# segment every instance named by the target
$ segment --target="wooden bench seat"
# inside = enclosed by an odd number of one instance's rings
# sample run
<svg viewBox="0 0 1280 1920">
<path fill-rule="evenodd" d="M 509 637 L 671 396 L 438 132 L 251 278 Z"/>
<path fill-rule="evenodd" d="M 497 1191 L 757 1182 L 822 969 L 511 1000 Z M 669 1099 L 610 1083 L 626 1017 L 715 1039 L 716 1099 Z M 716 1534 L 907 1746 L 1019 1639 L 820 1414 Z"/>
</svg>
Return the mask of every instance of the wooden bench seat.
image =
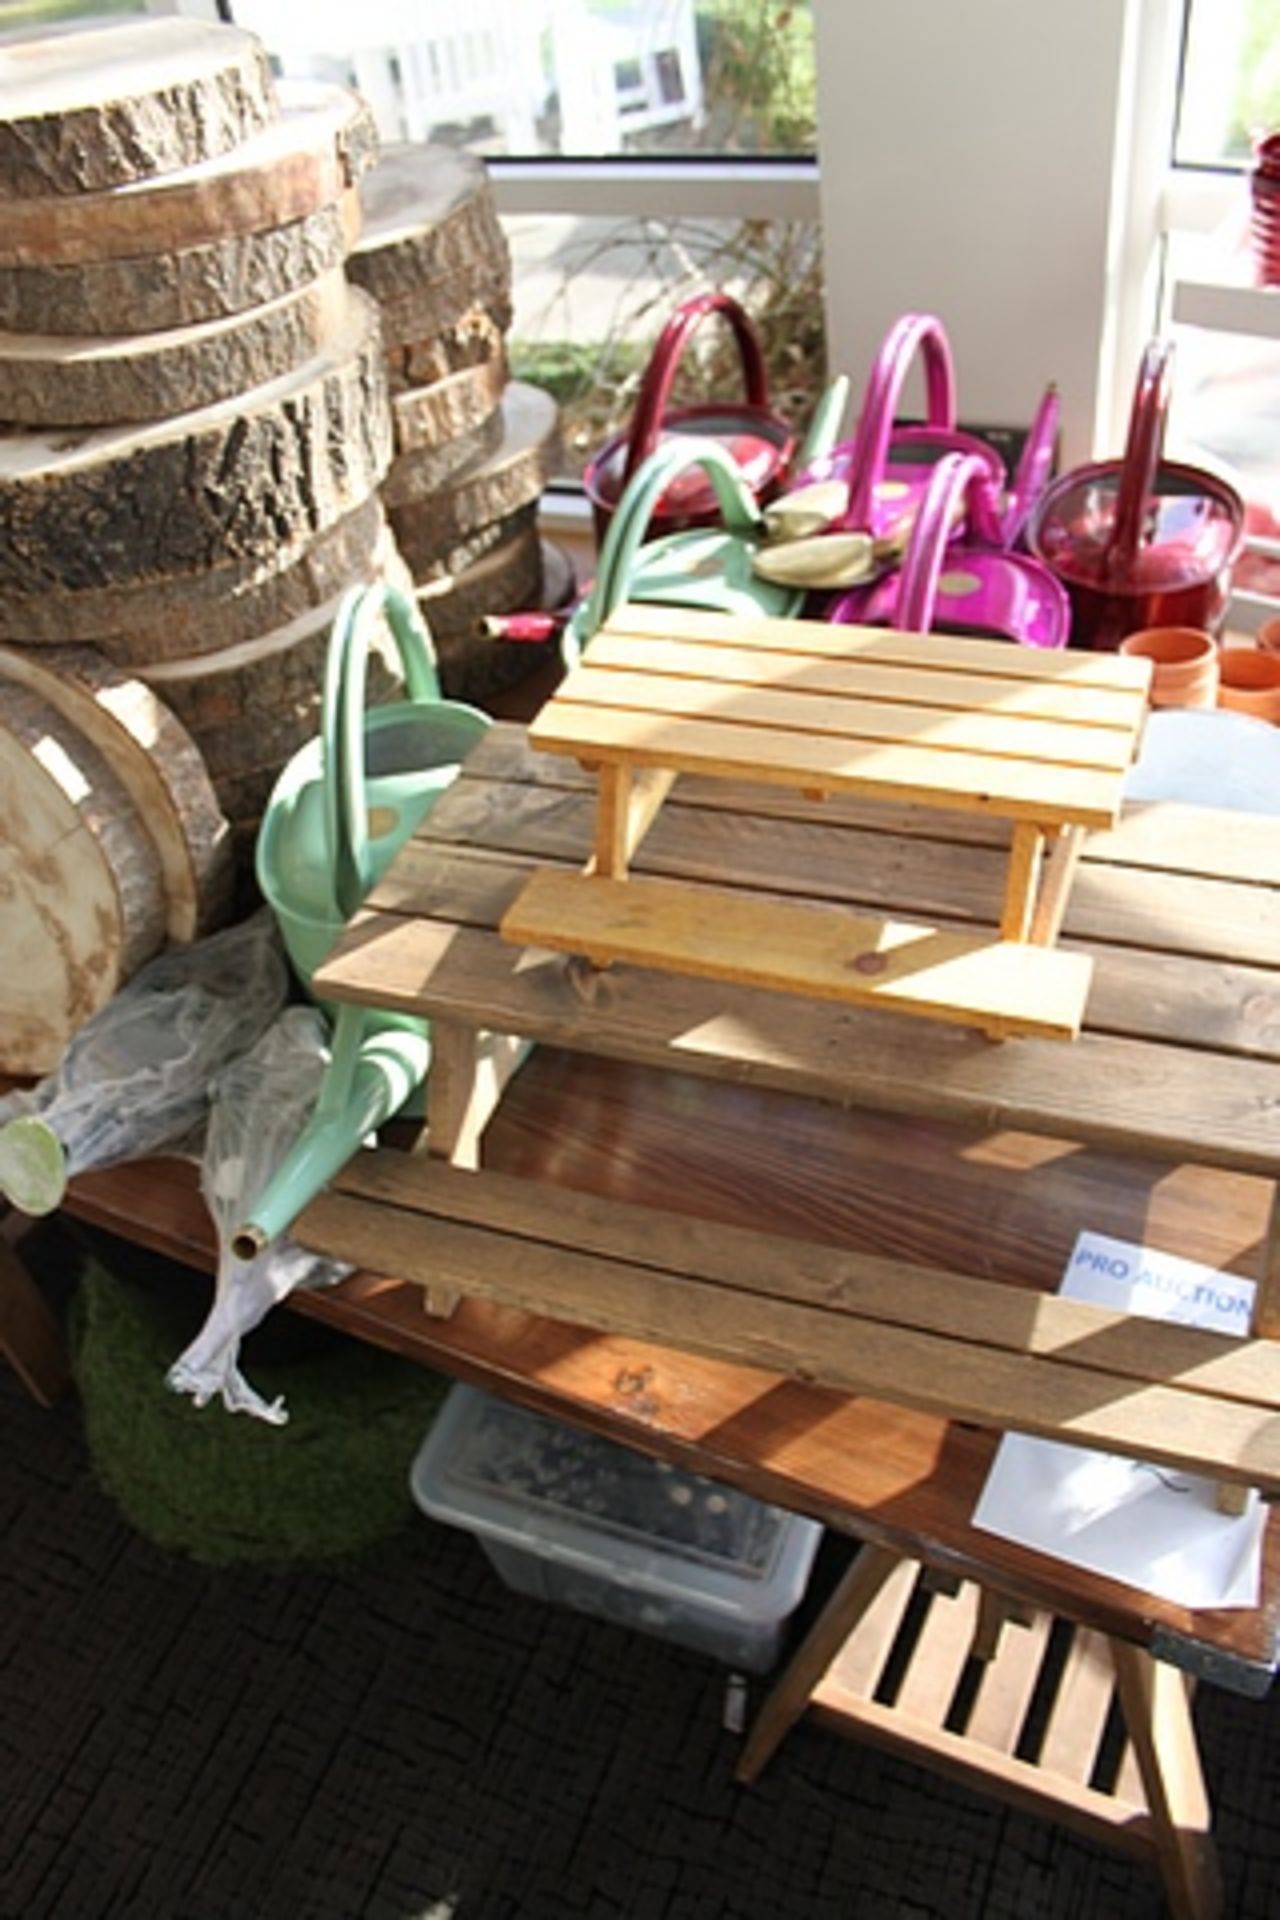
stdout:
<svg viewBox="0 0 1280 1920">
<path fill-rule="evenodd" d="M 357 1155 L 332 1191 L 314 1200 L 295 1226 L 302 1243 L 374 1271 L 505 1303 L 579 1325 L 673 1344 L 717 1358 L 785 1371 L 802 1380 L 973 1422 L 1096 1447 L 1270 1491 L 1280 1488 L 1280 1347 L 1266 1340 L 1237 1340 L 1181 1326 L 1135 1320 L 1089 1304 L 1033 1294 L 976 1278 L 623 1204 L 490 1172 L 470 1172 L 416 1155 L 385 1150 Z"/>
</svg>

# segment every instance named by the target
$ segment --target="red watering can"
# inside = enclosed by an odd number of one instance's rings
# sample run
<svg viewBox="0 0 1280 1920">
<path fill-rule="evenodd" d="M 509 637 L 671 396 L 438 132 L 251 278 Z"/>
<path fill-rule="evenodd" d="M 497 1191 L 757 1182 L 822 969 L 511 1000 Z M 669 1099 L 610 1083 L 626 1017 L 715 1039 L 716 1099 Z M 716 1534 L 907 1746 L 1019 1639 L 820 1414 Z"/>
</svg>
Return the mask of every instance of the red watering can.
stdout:
<svg viewBox="0 0 1280 1920">
<path fill-rule="evenodd" d="M 583 485 L 593 510 L 597 544 L 602 542 L 615 508 L 630 479 L 661 441 L 680 433 L 718 440 L 731 454 L 757 501 L 770 497 L 795 454 L 795 434 L 787 421 L 770 409 L 765 368 L 758 337 L 747 313 L 729 293 L 703 292 L 682 304 L 661 332 L 646 369 L 629 431 L 609 438 L 583 471 Z M 710 314 L 721 314 L 731 326 L 741 363 L 745 392 L 743 400 L 705 403 L 670 411 L 668 404 L 680 357 L 697 326 Z M 653 516 L 652 530 L 655 536 L 718 521 L 719 503 L 710 481 L 701 469 L 691 464 L 676 474 Z"/>
<path fill-rule="evenodd" d="M 1113 651 L 1126 634 L 1149 628 L 1179 626 L 1218 632 L 1225 616 L 1232 568 L 1243 542 L 1245 508 L 1236 489 L 1204 469 L 1161 459 L 1172 380 L 1172 343 L 1157 340 L 1148 344 L 1141 363 L 1122 461 L 1096 462 L 1072 470 L 1050 486 L 1032 511 L 1027 532 L 1028 546 L 1064 582 L 1073 608 L 1072 645 Z"/>
</svg>

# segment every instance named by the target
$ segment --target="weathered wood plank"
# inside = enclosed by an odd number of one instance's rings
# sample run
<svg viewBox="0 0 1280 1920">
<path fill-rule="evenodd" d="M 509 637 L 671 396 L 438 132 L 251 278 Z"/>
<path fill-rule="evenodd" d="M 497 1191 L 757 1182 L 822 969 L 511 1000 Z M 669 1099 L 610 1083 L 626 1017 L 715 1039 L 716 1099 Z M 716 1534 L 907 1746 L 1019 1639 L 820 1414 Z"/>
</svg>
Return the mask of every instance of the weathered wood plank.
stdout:
<svg viewBox="0 0 1280 1920">
<path fill-rule="evenodd" d="M 916 835 L 904 840 L 813 818 L 780 820 L 694 804 L 684 781 L 677 784 L 637 858 L 637 870 L 663 877 L 706 881 L 936 920 L 994 922 L 1001 902 L 1009 828 L 1004 825 L 995 848 L 969 847 Z M 1280 893 L 1270 888 L 1085 859 L 1075 876 L 1063 926 L 1069 937 L 1260 966 L 1280 965 Z M 589 787 L 523 789 L 464 776 L 423 821 L 420 842 L 433 848 L 444 842 L 580 867 L 588 856 L 592 838 L 592 807 Z M 414 910 L 413 877 L 430 869 L 413 842 L 386 881 L 405 890 L 392 904 Z M 1264 1026 L 1276 1013 L 1255 990 L 1248 1024 Z"/>
<path fill-rule="evenodd" d="M 610 1017 L 603 1023 L 581 999 L 558 956 L 537 962 L 493 935 L 438 921 L 362 912 L 316 976 L 322 996 L 453 1018 L 574 1049 L 727 1079 L 775 1086 L 891 1111 L 979 1121 L 1108 1145 L 1134 1152 L 1272 1174 L 1277 1162 L 1275 1117 L 1280 1099 L 1280 1073 L 1272 1063 L 1084 1032 L 1076 1043 L 1071 1073 L 1062 1073 L 1060 1050 L 1029 1039 L 1014 1047 L 993 1048 L 985 1038 L 939 1023 L 916 1023 L 873 1009 L 799 1003 L 761 990 L 618 967 L 601 986 Z"/>
<path fill-rule="evenodd" d="M 683 1216 L 489 1172 L 479 1179 L 436 1166 L 422 1168 L 394 1149 L 360 1153 L 334 1182 L 341 1192 L 465 1224 L 490 1227 L 516 1242 L 531 1239 L 637 1265 L 651 1266 L 768 1297 L 784 1272 L 790 1297 L 828 1310 L 1112 1374 L 1119 1380 L 1151 1381 L 1264 1406 L 1280 1404 L 1280 1347 L 1268 1340 L 1243 1340 L 1176 1323 L 1157 1323 L 1052 1293 L 1031 1292 L 963 1270 L 945 1273 L 925 1265 Z"/>
<path fill-rule="evenodd" d="M 313 1200 L 295 1226 L 300 1242 L 370 1269 L 429 1284 L 446 1286 L 582 1325 L 656 1340 L 719 1357 L 784 1370 L 794 1377 L 1003 1430 L 1010 1429 L 1119 1452 L 1260 1487 L 1280 1487 L 1280 1414 L 1155 1385 L 1119 1385 L 1112 1376 L 863 1320 L 782 1298 L 747 1295 L 737 1290 L 524 1239 L 514 1260 L 510 1238 L 489 1228 L 460 1224 L 335 1192 Z"/>
<path fill-rule="evenodd" d="M 1086 868 L 1092 861 L 1245 882 L 1259 887 L 1280 887 L 1280 838 L 1273 817 L 1231 812 L 1229 833 L 1224 834 L 1222 810 L 1171 802 L 1126 804 L 1114 828 L 1089 833 L 1083 851 Z M 689 775 L 682 777 L 674 799 L 707 810 L 865 829 L 907 839 L 935 839 L 951 845 L 1004 845 L 1008 828 L 990 818 L 880 800 L 868 801 L 849 796 L 829 796 L 818 806 L 796 793 L 747 781 L 712 781 Z M 591 785 L 591 778 L 564 756 L 539 753 L 530 746 L 525 728 L 500 722 L 490 729 L 469 760 L 465 776 L 431 817 L 446 822 L 452 805 L 462 802 L 467 778 L 507 781 L 541 790 L 578 791 Z"/>
</svg>

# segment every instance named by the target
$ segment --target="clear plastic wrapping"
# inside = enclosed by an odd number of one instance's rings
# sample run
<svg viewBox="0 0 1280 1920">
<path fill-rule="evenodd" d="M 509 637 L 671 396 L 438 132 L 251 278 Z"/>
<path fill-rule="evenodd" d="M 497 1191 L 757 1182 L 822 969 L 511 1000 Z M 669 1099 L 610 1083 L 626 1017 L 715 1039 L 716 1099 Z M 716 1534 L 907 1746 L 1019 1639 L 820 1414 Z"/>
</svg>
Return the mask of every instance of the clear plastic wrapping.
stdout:
<svg viewBox="0 0 1280 1920">
<path fill-rule="evenodd" d="M 200 1181 L 218 1236 L 219 1258 L 214 1304 L 202 1331 L 168 1371 L 168 1385 L 205 1405 L 217 1396 L 229 1411 L 245 1411 L 278 1425 L 288 1417 L 281 1401 L 265 1402 L 238 1371 L 240 1339 L 295 1287 L 330 1284 L 351 1270 L 301 1248 L 282 1236 L 251 1260 L 241 1260 L 231 1251 L 231 1234 L 291 1149 L 312 1114 L 329 1058 L 327 1028 L 315 1008 L 297 1006 L 284 1011 L 253 1048 L 226 1068 L 213 1086 Z"/>
<path fill-rule="evenodd" d="M 55 1072 L 31 1089 L 0 1100 L 0 1193 L 27 1213 L 44 1214 L 59 1206 L 68 1179 L 82 1172 L 184 1145 L 203 1120 L 211 1081 L 227 1063 L 252 1046 L 277 1015 L 287 995 L 288 975 L 274 921 L 265 908 L 238 925 L 152 960 L 76 1032 Z"/>
</svg>

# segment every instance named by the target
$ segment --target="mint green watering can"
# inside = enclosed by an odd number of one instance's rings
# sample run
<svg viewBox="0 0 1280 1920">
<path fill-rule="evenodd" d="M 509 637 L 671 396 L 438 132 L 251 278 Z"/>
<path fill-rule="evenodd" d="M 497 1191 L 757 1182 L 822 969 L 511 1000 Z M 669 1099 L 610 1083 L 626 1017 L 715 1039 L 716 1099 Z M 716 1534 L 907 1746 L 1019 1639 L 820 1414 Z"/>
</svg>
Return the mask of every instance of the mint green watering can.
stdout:
<svg viewBox="0 0 1280 1920">
<path fill-rule="evenodd" d="M 309 992 L 313 975 L 365 898 L 491 723 L 479 710 L 441 698 L 429 634 L 410 598 L 381 583 L 350 590 L 340 605 L 329 640 L 320 733 L 295 754 L 276 782 L 260 829 L 255 860 L 257 880 L 278 921 L 289 958 Z M 249 1259 L 286 1230 L 303 1206 L 346 1162 L 365 1137 L 418 1093 L 431 1058 L 428 1024 L 414 1017 L 333 1002 L 325 1006 L 333 1021 L 333 1053 L 311 1121 L 231 1240 L 236 1255 Z M 380 616 L 386 618 L 404 669 L 407 698 L 366 711 L 367 660 L 371 638 Z"/>
<path fill-rule="evenodd" d="M 624 490 L 609 525 L 592 591 L 568 621 L 561 643 L 566 667 L 571 667 L 608 617 L 627 600 L 731 613 L 788 617 L 800 611 L 804 589 L 766 581 L 753 574 L 753 556 L 765 532 L 763 515 L 733 456 L 718 441 L 682 435 L 663 444 L 641 464 Z M 700 466 L 713 484 L 723 524 L 675 532 L 644 543 L 656 506 L 678 473 Z"/>
</svg>

